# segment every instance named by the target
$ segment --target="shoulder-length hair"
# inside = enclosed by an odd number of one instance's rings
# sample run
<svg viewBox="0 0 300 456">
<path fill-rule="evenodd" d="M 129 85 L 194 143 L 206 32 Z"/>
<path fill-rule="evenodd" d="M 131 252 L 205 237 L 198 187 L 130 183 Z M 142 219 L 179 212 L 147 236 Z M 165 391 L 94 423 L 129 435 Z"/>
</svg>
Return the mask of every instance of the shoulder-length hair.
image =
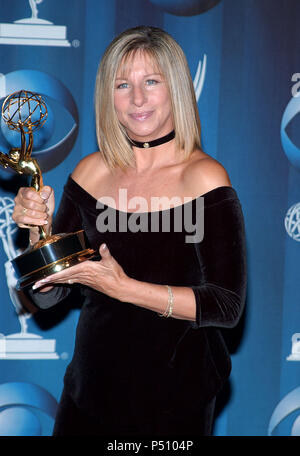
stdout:
<svg viewBox="0 0 300 456">
<path fill-rule="evenodd" d="M 141 50 L 149 55 L 162 73 L 168 86 L 170 95 L 175 133 L 175 142 L 177 149 L 184 151 L 183 159 L 188 158 L 195 148 L 201 148 L 200 132 L 200 122 L 194 88 L 186 58 L 180 46 L 168 33 L 156 27 L 140 26 L 125 31 L 115 38 L 108 47 L 105 52 L 99 66 L 96 79 L 95 96 L 96 131 L 99 148 L 104 160 L 110 169 L 118 167 L 124 168 L 128 166 L 135 166 L 134 155 L 130 141 L 124 127 L 120 123 L 117 117 L 114 106 L 114 91 L 116 75 L 120 66 L 133 56 L 136 51 Z"/>
</svg>

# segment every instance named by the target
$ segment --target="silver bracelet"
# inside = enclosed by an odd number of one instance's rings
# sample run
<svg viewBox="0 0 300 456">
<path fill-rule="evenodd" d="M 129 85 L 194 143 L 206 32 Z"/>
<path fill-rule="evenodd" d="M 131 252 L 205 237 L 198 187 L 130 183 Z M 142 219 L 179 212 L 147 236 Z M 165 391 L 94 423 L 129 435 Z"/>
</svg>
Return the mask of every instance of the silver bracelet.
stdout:
<svg viewBox="0 0 300 456">
<path fill-rule="evenodd" d="M 158 314 L 159 316 L 168 318 L 169 317 L 172 315 L 174 300 L 174 298 L 172 290 L 170 286 L 168 285 L 166 285 L 166 286 L 168 290 L 168 304 L 166 309 L 163 314 Z"/>
</svg>

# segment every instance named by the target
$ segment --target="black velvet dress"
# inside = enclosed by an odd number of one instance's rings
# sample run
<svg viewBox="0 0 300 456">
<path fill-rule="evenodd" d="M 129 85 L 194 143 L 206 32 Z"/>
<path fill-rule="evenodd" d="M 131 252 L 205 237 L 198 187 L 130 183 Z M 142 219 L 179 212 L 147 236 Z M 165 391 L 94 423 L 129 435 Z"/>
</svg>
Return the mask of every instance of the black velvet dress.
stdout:
<svg viewBox="0 0 300 456">
<path fill-rule="evenodd" d="M 106 243 L 111 253 L 123 268 L 128 276 L 141 281 L 173 286 L 184 286 L 193 288 L 196 300 L 196 322 L 160 317 L 156 312 L 111 298 L 88 287 L 58 286 L 45 293 L 31 292 L 35 304 L 42 309 L 52 307 L 73 291 L 75 299 L 79 299 L 79 288 L 83 302 L 77 329 L 73 359 L 67 368 L 64 380 L 64 389 L 54 434 L 113 435 L 197 435 L 210 433 L 207 414 L 214 399 L 231 371 L 230 357 L 221 334 L 221 329 L 235 327 L 243 310 L 246 288 L 246 264 L 244 222 L 240 203 L 234 188 L 227 186 L 219 187 L 181 206 L 152 213 L 126 213 L 107 206 L 97 207 L 97 201 L 70 177 L 64 188 L 62 200 L 55 219 L 54 232 L 59 233 L 84 229 L 92 247 L 98 250 L 101 243 Z M 187 243 L 187 236 L 191 236 L 191 220 L 195 225 L 203 222 L 200 201 L 204 201 L 204 232 Z M 97 229 L 107 220 L 111 231 L 101 232 Z"/>
</svg>

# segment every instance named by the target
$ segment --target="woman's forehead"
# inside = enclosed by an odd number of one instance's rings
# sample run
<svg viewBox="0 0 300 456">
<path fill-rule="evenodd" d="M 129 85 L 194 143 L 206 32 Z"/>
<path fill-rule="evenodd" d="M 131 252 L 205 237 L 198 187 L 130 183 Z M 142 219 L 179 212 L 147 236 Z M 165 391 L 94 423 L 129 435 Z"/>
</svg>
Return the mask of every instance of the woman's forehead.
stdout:
<svg viewBox="0 0 300 456">
<path fill-rule="evenodd" d="M 146 51 L 141 49 L 137 49 L 132 51 L 123 57 L 117 71 L 117 77 L 126 77 L 135 64 L 143 65 L 148 74 L 163 73 L 159 66 L 157 61 L 153 55 Z"/>
</svg>

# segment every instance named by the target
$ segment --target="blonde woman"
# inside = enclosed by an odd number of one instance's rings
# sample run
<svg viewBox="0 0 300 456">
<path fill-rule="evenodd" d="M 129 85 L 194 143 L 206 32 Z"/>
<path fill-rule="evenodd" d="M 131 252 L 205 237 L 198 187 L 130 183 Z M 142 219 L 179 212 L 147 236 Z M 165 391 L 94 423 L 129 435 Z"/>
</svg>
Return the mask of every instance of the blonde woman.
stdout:
<svg viewBox="0 0 300 456">
<path fill-rule="evenodd" d="M 44 309 L 56 304 L 66 297 L 80 289 L 83 303 L 77 329 L 74 356 L 66 371 L 62 396 L 53 435 L 211 435 L 215 400 L 230 372 L 230 360 L 220 329 L 237 325 L 244 306 L 246 282 L 246 261 L 243 217 L 238 197 L 222 165 L 201 150 L 200 125 L 192 81 L 183 51 L 171 36 L 158 28 L 142 26 L 125 31 L 110 44 L 101 61 L 97 75 L 95 95 L 96 123 L 99 151 L 84 158 L 68 178 L 53 226 L 55 232 L 71 232 L 84 228 L 92 248 L 99 249 L 101 261 L 87 261 L 56 274 L 36 284 L 30 293 L 37 306 Z M 40 225 L 51 228 L 54 209 L 53 190 L 46 185 L 39 194 L 31 189 L 21 188 L 16 198 L 14 219 L 19 226 Z M 30 228 L 30 242 L 35 242 L 38 237 L 37 228 Z"/>
</svg>

